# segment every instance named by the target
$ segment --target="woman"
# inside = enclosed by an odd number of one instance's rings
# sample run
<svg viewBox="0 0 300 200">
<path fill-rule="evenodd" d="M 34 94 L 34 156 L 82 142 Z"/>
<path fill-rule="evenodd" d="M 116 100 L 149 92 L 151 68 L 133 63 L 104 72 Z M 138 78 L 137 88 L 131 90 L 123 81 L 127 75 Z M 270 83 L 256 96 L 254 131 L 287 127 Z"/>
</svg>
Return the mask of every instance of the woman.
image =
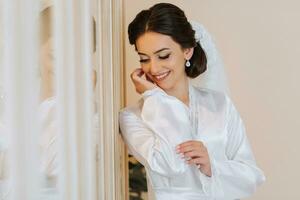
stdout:
<svg viewBox="0 0 300 200">
<path fill-rule="evenodd" d="M 165 200 L 236 199 L 246 197 L 253 194 L 257 186 L 265 180 L 262 172 L 257 166 L 247 139 L 243 123 L 237 111 L 229 98 L 226 94 L 215 90 L 193 87 L 188 78 L 195 78 L 206 71 L 206 67 L 213 63 L 212 48 L 202 48 L 211 44 L 208 34 L 202 26 L 195 28 L 188 22 L 184 13 L 181 9 L 171 4 L 161 3 L 155 5 L 149 9 L 141 11 L 130 24 L 128 28 L 129 40 L 140 56 L 141 68 L 136 69 L 131 75 L 136 91 L 142 95 L 142 99 L 134 106 L 123 109 L 120 113 L 120 126 L 122 134 L 130 152 L 146 167 L 149 195 L 149 199 Z"/>
</svg>

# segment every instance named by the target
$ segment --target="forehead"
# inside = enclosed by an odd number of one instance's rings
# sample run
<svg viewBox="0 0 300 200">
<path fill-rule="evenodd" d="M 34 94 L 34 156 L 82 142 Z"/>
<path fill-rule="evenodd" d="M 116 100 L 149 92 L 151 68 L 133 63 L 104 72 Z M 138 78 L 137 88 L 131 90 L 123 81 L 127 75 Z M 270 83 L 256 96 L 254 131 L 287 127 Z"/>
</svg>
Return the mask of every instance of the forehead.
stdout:
<svg viewBox="0 0 300 200">
<path fill-rule="evenodd" d="M 140 52 L 150 54 L 160 49 L 164 48 L 168 48 L 172 50 L 180 50 L 180 45 L 173 40 L 170 36 L 154 32 L 146 32 L 137 39 L 136 44 L 137 51 Z"/>
</svg>

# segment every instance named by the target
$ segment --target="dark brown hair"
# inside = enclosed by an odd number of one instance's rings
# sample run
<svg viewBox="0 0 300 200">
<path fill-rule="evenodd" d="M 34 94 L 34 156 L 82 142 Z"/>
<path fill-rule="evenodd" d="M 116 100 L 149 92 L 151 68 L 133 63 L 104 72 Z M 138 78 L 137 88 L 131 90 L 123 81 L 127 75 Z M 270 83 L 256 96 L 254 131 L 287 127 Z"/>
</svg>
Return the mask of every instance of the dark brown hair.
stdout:
<svg viewBox="0 0 300 200">
<path fill-rule="evenodd" d="M 195 37 L 195 31 L 193 30 L 191 25 L 188 21 L 184 13 L 181 9 L 174 5 L 169 3 L 158 3 L 153 6 L 147 10 L 143 10 L 137 14 L 134 20 L 129 24 L 128 29 L 129 40 L 130 44 L 135 45 L 138 38 L 143 34 L 151 31 L 170 36 L 173 40 L 179 44 L 183 49 L 188 48 L 194 47 L 194 52 L 192 58 L 190 59 L 191 67 L 185 67 L 185 71 L 188 77 L 194 78 L 206 71 L 207 65 L 207 59 L 204 51 L 200 44 L 196 42 Z"/>
</svg>

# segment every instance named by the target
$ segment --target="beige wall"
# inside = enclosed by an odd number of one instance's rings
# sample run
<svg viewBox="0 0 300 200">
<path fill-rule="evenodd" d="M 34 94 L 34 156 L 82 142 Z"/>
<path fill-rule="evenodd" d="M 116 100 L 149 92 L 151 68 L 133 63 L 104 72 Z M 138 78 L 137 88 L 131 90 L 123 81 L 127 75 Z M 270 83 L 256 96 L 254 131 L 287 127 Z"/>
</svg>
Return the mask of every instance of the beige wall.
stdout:
<svg viewBox="0 0 300 200">
<path fill-rule="evenodd" d="M 175 0 L 171 1 L 164 1 L 173 3 L 184 9 L 188 18 L 200 21 L 213 35 L 223 57 L 229 79 L 232 98 L 241 114 L 246 125 L 248 135 L 259 165 L 265 172 L 267 181 L 250 200 L 280 200 L 285 199 L 289 200 L 300 199 L 299 187 L 300 169 L 299 143 L 300 139 L 300 89 L 300 79 L 296 77 L 300 75 L 300 28 L 299 24 L 300 14 L 299 10 L 300 4 L 297 0 L 280 0 L 276 1 L 268 0 L 262 0 L 242 1 L 238 0 L 218 1 L 214 0 L 190 1 Z M 130 71 L 139 66 L 138 59 L 133 47 L 129 46 L 127 34 L 125 39 L 126 47 L 126 71 L 127 85 L 126 94 L 127 104 L 131 104 L 139 98 L 135 93 L 133 86 L 129 78 Z M 148 1 L 125 0 L 125 27 L 140 10 L 161 1 Z"/>
</svg>

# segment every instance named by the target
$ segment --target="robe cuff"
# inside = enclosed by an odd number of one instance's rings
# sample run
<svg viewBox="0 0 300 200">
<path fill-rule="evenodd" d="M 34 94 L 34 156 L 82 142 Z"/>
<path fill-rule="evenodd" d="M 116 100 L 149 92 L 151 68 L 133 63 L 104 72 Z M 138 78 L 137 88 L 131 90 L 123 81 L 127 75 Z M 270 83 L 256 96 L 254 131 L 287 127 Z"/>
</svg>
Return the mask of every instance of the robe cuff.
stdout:
<svg viewBox="0 0 300 200">
<path fill-rule="evenodd" d="M 144 91 L 142 94 L 141 94 L 144 99 L 146 99 L 148 97 L 158 93 L 162 94 L 166 94 L 165 93 L 161 88 L 157 87 L 154 88 L 149 90 Z"/>
<path fill-rule="evenodd" d="M 205 141 L 204 144 L 206 146 L 209 156 L 211 167 L 211 173 L 212 173 L 211 177 L 208 176 L 203 173 L 199 170 L 200 178 L 200 180 L 202 184 L 202 190 L 203 190 L 205 195 L 211 197 L 217 198 L 221 198 L 224 197 L 224 193 L 221 182 L 220 177 L 220 172 L 218 167 L 220 163 L 215 159 L 213 153 L 210 149 L 208 145 L 205 144 Z"/>
<path fill-rule="evenodd" d="M 213 159 L 212 158 L 210 162 L 211 164 L 211 168 L 212 176 L 210 177 L 206 175 L 199 170 L 200 178 L 202 185 L 202 189 L 204 192 L 206 196 L 213 197 L 223 197 L 224 195 L 219 178 L 219 172 L 216 167 L 216 161 Z"/>
</svg>

